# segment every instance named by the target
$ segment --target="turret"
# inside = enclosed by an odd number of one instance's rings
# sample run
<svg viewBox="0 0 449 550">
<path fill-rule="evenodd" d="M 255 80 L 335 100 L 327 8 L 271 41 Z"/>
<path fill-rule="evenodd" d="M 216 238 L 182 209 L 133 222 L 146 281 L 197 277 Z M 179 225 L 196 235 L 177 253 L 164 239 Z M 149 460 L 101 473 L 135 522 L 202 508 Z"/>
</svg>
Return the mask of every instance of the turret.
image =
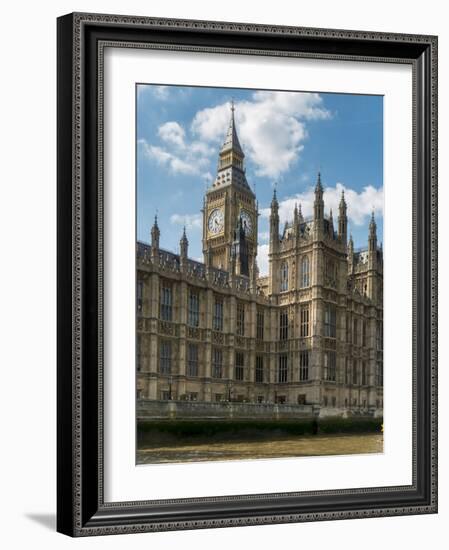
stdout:
<svg viewBox="0 0 449 550">
<path fill-rule="evenodd" d="M 182 236 L 180 240 L 180 260 L 181 268 L 182 268 L 186 267 L 187 263 L 188 253 L 188 240 L 186 234 L 185 225 L 184 227 Z"/>
<path fill-rule="evenodd" d="M 157 215 L 155 215 L 154 223 L 151 230 L 151 247 L 152 257 L 157 259 L 159 251 L 160 233 L 157 220 Z"/>
<path fill-rule="evenodd" d="M 298 212 L 298 219 L 300 224 L 304 222 L 304 220 L 302 212 L 302 208 L 301 203 L 299 203 Z"/>
<path fill-rule="evenodd" d="M 373 210 L 369 226 L 368 249 L 368 262 L 367 293 L 368 297 L 373 300 L 377 300 L 378 296 L 378 278 L 377 269 L 378 265 L 377 258 L 377 228 L 374 215 L 374 210 Z"/>
<path fill-rule="evenodd" d="M 332 240 L 334 236 L 334 228 L 333 215 L 332 208 L 330 209 L 329 220 L 329 235 Z"/>
<path fill-rule="evenodd" d="M 369 226 L 369 230 L 368 247 L 370 251 L 376 251 L 377 247 L 377 226 L 375 220 L 374 214 L 374 210 L 373 209 Z"/>
<path fill-rule="evenodd" d="M 375 220 L 374 213 L 374 209 L 372 212 L 369 228 L 368 247 L 368 251 L 369 265 L 371 269 L 375 269 L 377 262 L 377 226 Z"/>
<path fill-rule="evenodd" d="M 354 245 L 352 235 L 351 233 L 350 236 L 348 244 L 348 268 L 349 274 L 353 274 L 354 260 Z"/>
<path fill-rule="evenodd" d="M 273 196 L 271 203 L 270 224 L 270 238 L 269 251 L 270 253 L 274 252 L 278 249 L 279 241 L 279 205 L 276 193 L 276 189 L 274 189 Z"/>
<path fill-rule="evenodd" d="M 300 236 L 300 220 L 298 207 L 296 202 L 295 204 L 294 213 L 294 233 L 296 240 L 297 244 Z"/>
<path fill-rule="evenodd" d="M 323 228 L 324 212 L 323 187 L 322 187 L 320 171 L 318 173 L 317 181 L 315 189 L 314 210 L 314 220 L 315 238 L 319 238 L 321 232 Z"/>
<path fill-rule="evenodd" d="M 346 246 L 347 238 L 347 207 L 344 194 L 344 189 L 342 192 L 341 199 L 339 205 L 338 229 L 338 236 L 342 243 Z"/>
</svg>

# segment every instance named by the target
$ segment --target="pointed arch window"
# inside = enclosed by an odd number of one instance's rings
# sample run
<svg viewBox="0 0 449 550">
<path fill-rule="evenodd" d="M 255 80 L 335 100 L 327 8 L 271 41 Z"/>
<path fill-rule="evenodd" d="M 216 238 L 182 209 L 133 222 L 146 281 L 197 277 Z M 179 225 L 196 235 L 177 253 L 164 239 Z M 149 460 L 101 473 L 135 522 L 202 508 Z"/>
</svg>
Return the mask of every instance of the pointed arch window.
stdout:
<svg viewBox="0 0 449 550">
<path fill-rule="evenodd" d="M 309 257 L 305 255 L 302 259 L 301 264 L 301 287 L 306 287 L 310 286 L 310 266 Z"/>
<path fill-rule="evenodd" d="M 288 290 L 288 279 L 289 275 L 288 270 L 288 266 L 287 262 L 285 262 L 281 265 L 280 290 L 282 292 L 284 292 Z"/>
</svg>

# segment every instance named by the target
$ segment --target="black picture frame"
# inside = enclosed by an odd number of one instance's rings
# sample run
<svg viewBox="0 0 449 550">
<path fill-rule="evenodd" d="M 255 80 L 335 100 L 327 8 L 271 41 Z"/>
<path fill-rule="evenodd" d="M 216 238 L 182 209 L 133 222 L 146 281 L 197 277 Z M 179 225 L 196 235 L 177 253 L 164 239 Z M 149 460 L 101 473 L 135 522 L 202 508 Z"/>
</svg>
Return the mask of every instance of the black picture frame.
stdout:
<svg viewBox="0 0 449 550">
<path fill-rule="evenodd" d="M 276 26 L 250 24 L 75 13 L 58 18 L 57 96 L 58 261 L 58 319 L 57 530 L 71 536 L 80 536 L 277 523 L 429 513 L 437 513 L 437 37 L 432 36 Z M 405 63 L 411 64 L 413 69 L 413 312 L 413 483 L 409 486 L 222 497 L 186 498 L 164 501 L 105 503 L 103 498 L 102 319 L 102 243 L 101 132 L 100 114 L 102 71 L 102 45 L 106 42 L 127 45 L 165 44 L 167 48 L 214 50 L 225 49 L 227 54 L 244 52 L 254 55 L 299 55 L 313 58 Z"/>
</svg>

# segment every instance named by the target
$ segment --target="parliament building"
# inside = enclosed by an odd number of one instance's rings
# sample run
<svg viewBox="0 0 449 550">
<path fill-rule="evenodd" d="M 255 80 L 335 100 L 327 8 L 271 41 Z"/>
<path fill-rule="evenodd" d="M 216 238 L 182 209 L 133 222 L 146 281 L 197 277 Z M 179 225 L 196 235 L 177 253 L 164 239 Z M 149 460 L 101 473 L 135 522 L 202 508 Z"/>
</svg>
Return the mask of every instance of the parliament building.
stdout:
<svg viewBox="0 0 449 550">
<path fill-rule="evenodd" d="M 137 242 L 137 399 L 145 401 L 194 401 L 204 403 L 243 403 L 299 406 L 306 405 L 317 415 L 349 414 L 381 415 L 383 407 L 383 252 L 377 241 L 376 224 L 373 213 L 367 233 L 367 248 L 354 250 L 352 236 L 348 236 L 347 205 L 342 192 L 336 225 L 331 212 L 325 214 L 321 176 L 317 177 L 312 218 L 303 218 L 300 205 L 295 207 L 290 220 L 280 229 L 279 206 L 275 191 L 271 202 L 268 276 L 260 277 L 257 265 L 258 228 L 258 202 L 246 179 L 243 151 L 239 142 L 232 108 L 230 123 L 219 156 L 216 179 L 205 193 L 203 204 L 203 263 L 189 258 L 189 244 L 185 229 L 180 240 L 179 254 L 163 249 L 157 219 L 151 229 L 150 244 Z"/>
</svg>

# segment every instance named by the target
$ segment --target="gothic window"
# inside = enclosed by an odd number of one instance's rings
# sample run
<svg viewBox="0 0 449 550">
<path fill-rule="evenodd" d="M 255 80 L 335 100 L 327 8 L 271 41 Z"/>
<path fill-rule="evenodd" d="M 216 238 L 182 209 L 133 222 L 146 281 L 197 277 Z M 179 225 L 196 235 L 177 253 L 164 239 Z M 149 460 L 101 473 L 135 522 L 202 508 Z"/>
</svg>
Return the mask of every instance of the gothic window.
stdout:
<svg viewBox="0 0 449 550">
<path fill-rule="evenodd" d="M 280 383 L 284 383 L 288 381 L 288 365 L 287 354 L 282 354 L 279 356 L 278 375 L 278 382 Z"/>
<path fill-rule="evenodd" d="M 264 312 L 262 311 L 258 311 L 257 313 L 256 328 L 256 336 L 258 340 L 263 340 L 264 338 Z"/>
<path fill-rule="evenodd" d="M 301 287 L 304 288 L 309 286 L 310 285 L 309 262 L 309 257 L 305 255 L 302 259 L 301 264 Z"/>
<path fill-rule="evenodd" d="M 310 311 L 308 303 L 307 305 L 302 306 L 300 312 L 300 336 L 303 337 L 308 337 L 309 335 L 309 313 Z"/>
<path fill-rule="evenodd" d="M 187 370 L 187 375 L 194 377 L 198 376 L 198 344 L 189 344 L 188 347 Z"/>
<path fill-rule="evenodd" d="M 172 321 L 172 301 L 173 303 L 172 294 L 172 287 L 170 283 L 166 281 L 162 282 L 160 300 L 160 318 L 165 321 Z"/>
<path fill-rule="evenodd" d="M 328 381 L 336 381 L 336 353 L 333 351 L 324 351 L 324 379 Z"/>
<path fill-rule="evenodd" d="M 212 377 L 218 379 L 222 378 L 223 374 L 223 351 L 219 348 L 213 348 L 212 353 Z"/>
<path fill-rule="evenodd" d="M 366 361 L 363 361 L 362 364 L 362 378 L 361 383 L 362 385 L 366 385 L 367 383 L 367 376 Z"/>
<path fill-rule="evenodd" d="M 362 322 L 362 345 L 365 346 L 367 345 L 367 323 L 366 319 L 363 319 Z"/>
<path fill-rule="evenodd" d="M 280 292 L 284 292 L 288 290 L 288 266 L 287 262 L 284 262 L 281 266 L 280 288 Z"/>
<path fill-rule="evenodd" d="M 190 290 L 189 295 L 188 323 L 191 327 L 199 327 L 199 292 L 192 290 Z"/>
<path fill-rule="evenodd" d="M 218 331 L 222 331 L 223 329 L 223 300 L 220 298 L 216 297 L 214 303 L 213 327 L 214 330 Z"/>
<path fill-rule="evenodd" d="M 345 384 L 349 384 L 350 378 L 351 359 L 347 357 L 345 357 Z"/>
<path fill-rule="evenodd" d="M 356 385 L 358 382 L 357 364 L 357 360 L 353 360 L 352 371 L 352 384 Z"/>
<path fill-rule="evenodd" d="M 164 375 L 168 375 L 171 373 L 172 353 L 172 347 L 170 341 L 160 341 L 160 373 Z"/>
<path fill-rule="evenodd" d="M 235 357 L 235 380 L 242 381 L 244 380 L 244 354 L 241 352 L 236 352 Z"/>
<path fill-rule="evenodd" d="M 136 336 L 136 355 L 137 371 L 141 371 L 142 353 L 141 349 L 142 343 L 142 339 L 141 334 L 137 333 Z"/>
<path fill-rule="evenodd" d="M 280 340 L 286 340 L 288 337 L 288 311 L 284 309 L 280 311 L 279 318 L 279 324 L 280 332 L 279 334 Z"/>
<path fill-rule="evenodd" d="M 376 347 L 379 352 L 383 349 L 383 325 L 382 321 L 378 320 L 376 326 Z"/>
<path fill-rule="evenodd" d="M 376 370 L 376 384 L 379 386 L 383 386 L 383 365 L 382 361 L 378 361 L 377 363 Z"/>
<path fill-rule="evenodd" d="M 346 337 L 347 343 L 352 343 L 352 319 L 350 314 L 347 314 L 346 319 Z"/>
<path fill-rule="evenodd" d="M 264 360 L 263 356 L 258 355 L 256 358 L 255 380 L 256 383 L 263 383 L 264 381 Z"/>
<path fill-rule="evenodd" d="M 356 345 L 358 345 L 359 340 L 358 335 L 358 320 L 359 319 L 355 318 L 353 320 L 353 343 Z"/>
<path fill-rule="evenodd" d="M 137 307 L 137 311 L 140 312 L 142 311 L 143 303 L 143 281 L 138 279 L 137 283 L 137 287 L 136 291 L 137 297 L 136 295 Z"/>
<path fill-rule="evenodd" d="M 245 311 L 244 304 L 242 303 L 238 303 L 237 306 L 237 334 L 240 336 L 244 336 L 245 330 Z"/>
<path fill-rule="evenodd" d="M 336 307 L 334 304 L 326 303 L 325 305 L 324 326 L 325 332 L 325 336 L 331 338 L 336 338 Z"/>
<path fill-rule="evenodd" d="M 331 258 L 327 258 L 325 262 L 325 284 L 334 288 L 336 288 L 337 282 L 337 265 L 335 260 Z"/>
<path fill-rule="evenodd" d="M 306 350 L 305 351 L 301 351 L 299 357 L 299 380 L 301 381 L 305 381 L 309 379 L 309 352 L 310 351 Z"/>
</svg>

